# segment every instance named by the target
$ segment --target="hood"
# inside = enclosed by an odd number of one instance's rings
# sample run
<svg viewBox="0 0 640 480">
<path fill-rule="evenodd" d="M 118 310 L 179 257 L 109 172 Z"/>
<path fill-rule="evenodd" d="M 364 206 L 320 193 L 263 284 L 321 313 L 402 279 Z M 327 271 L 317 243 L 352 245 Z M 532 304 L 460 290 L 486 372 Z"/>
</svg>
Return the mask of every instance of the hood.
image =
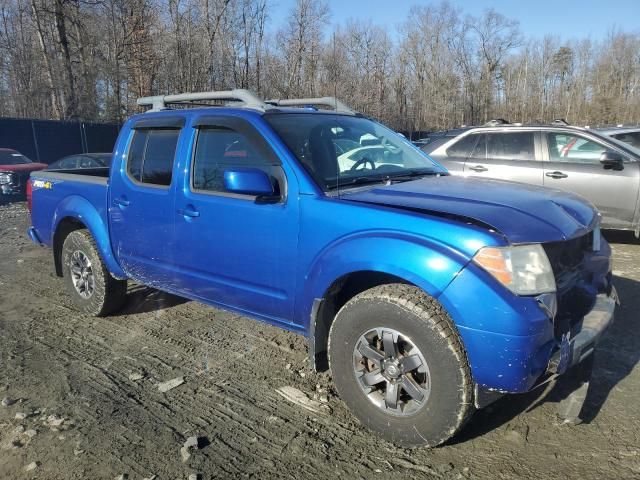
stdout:
<svg viewBox="0 0 640 480">
<path fill-rule="evenodd" d="M 468 178 L 457 176 L 432 176 L 413 181 L 377 187 L 364 191 L 344 192 L 340 198 L 348 201 L 361 202 L 420 211 L 433 216 L 457 217 L 463 221 L 469 221 L 489 227 L 504 235 L 510 243 L 538 243 L 564 240 L 580 236 L 594 228 L 600 218 L 597 210 L 587 201 L 579 196 L 557 190 L 498 180 Z"/>
<path fill-rule="evenodd" d="M 0 171 L 5 172 L 29 172 L 42 170 L 46 168 L 48 164 L 38 163 L 25 163 L 27 164 L 7 165 L 0 165 Z"/>
</svg>

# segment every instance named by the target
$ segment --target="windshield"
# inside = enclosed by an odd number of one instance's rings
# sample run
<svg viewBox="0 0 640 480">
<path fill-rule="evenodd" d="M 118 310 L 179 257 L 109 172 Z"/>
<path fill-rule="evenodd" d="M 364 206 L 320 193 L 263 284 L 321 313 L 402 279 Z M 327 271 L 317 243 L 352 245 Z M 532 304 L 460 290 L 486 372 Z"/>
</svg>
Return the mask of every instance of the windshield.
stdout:
<svg viewBox="0 0 640 480">
<path fill-rule="evenodd" d="M 10 150 L 0 150 L 0 165 L 13 165 L 28 164 L 33 162 L 25 156 L 18 152 Z"/>
<path fill-rule="evenodd" d="M 611 140 L 617 145 L 623 149 L 627 150 L 639 157 L 640 157 L 640 137 L 636 137 L 634 144 L 634 140 L 630 140 L 628 137 L 620 138 L 620 134 L 615 136 L 611 136 Z"/>
<path fill-rule="evenodd" d="M 306 113 L 296 113 L 278 114 L 274 113 L 263 116 L 276 131 L 302 164 L 311 174 L 323 190 L 327 191 L 344 186 L 439 173 L 444 175 L 447 171 L 414 147 L 406 140 L 394 132 L 373 121 L 364 118 L 330 114 Z"/>
</svg>

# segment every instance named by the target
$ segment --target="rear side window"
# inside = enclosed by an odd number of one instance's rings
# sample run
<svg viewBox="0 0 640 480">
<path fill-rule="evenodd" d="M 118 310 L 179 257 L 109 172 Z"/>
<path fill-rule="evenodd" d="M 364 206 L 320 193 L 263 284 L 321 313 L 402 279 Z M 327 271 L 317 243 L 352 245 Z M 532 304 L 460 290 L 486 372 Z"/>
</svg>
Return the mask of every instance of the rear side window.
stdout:
<svg viewBox="0 0 640 480">
<path fill-rule="evenodd" d="M 451 157 L 468 158 L 471 154 L 477 142 L 479 135 L 475 134 L 471 134 L 464 137 L 458 141 L 453 145 L 447 149 L 447 156 Z"/>
<path fill-rule="evenodd" d="M 174 129 L 141 129 L 135 131 L 129 151 L 127 170 L 130 176 L 139 182 L 156 185 L 167 186 L 171 184 L 172 172 L 176 148 L 180 130 Z"/>
<path fill-rule="evenodd" d="M 487 139 L 487 157 L 491 158 L 509 160 L 534 160 L 535 155 L 534 146 L 534 132 L 508 132 L 504 133 L 489 133 L 486 135 Z"/>
<path fill-rule="evenodd" d="M 259 149 L 255 148 L 244 134 L 230 128 L 220 127 L 201 127 L 199 131 L 194 159 L 192 183 L 194 189 L 215 192 L 226 192 L 224 185 L 224 170 L 230 170 L 236 167 L 249 167 L 262 169 L 270 175 L 272 168 L 273 161 L 261 153 Z"/>
</svg>

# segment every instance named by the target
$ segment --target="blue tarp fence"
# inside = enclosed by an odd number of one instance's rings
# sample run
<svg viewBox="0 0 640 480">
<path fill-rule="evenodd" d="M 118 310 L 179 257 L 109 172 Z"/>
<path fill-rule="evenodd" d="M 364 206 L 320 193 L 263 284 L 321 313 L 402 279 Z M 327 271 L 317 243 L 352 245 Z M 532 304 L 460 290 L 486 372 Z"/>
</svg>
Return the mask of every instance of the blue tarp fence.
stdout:
<svg viewBox="0 0 640 480">
<path fill-rule="evenodd" d="M 116 140 L 120 126 L 116 124 L 95 123 L 76 121 L 63 121 L 7 118 L 0 118 L 0 148 L 9 148 L 17 150 L 34 161 L 49 164 L 58 159 L 65 156 L 79 153 L 100 152 L 111 152 Z"/>
</svg>

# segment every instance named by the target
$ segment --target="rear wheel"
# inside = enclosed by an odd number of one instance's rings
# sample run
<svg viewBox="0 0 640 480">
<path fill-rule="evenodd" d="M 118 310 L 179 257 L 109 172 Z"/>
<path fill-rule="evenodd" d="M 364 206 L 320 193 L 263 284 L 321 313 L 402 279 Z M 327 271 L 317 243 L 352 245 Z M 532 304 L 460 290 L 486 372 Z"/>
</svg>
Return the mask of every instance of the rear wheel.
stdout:
<svg viewBox="0 0 640 480">
<path fill-rule="evenodd" d="M 437 446 L 453 436 L 464 424 L 472 412 L 472 385 L 468 363 L 460 340 L 449 317 L 440 304 L 416 287 L 400 284 L 377 286 L 354 297 L 339 311 L 331 328 L 329 342 L 329 357 L 332 374 L 340 396 L 364 425 L 390 441 L 403 446 Z"/>
<path fill-rule="evenodd" d="M 102 262 L 95 243 L 90 233 L 86 229 L 72 231 L 64 240 L 62 251 L 63 276 L 68 292 L 77 308 L 84 313 L 96 316 L 103 316 L 118 310 L 124 303 L 126 297 L 127 281 L 113 278 Z"/>
</svg>

